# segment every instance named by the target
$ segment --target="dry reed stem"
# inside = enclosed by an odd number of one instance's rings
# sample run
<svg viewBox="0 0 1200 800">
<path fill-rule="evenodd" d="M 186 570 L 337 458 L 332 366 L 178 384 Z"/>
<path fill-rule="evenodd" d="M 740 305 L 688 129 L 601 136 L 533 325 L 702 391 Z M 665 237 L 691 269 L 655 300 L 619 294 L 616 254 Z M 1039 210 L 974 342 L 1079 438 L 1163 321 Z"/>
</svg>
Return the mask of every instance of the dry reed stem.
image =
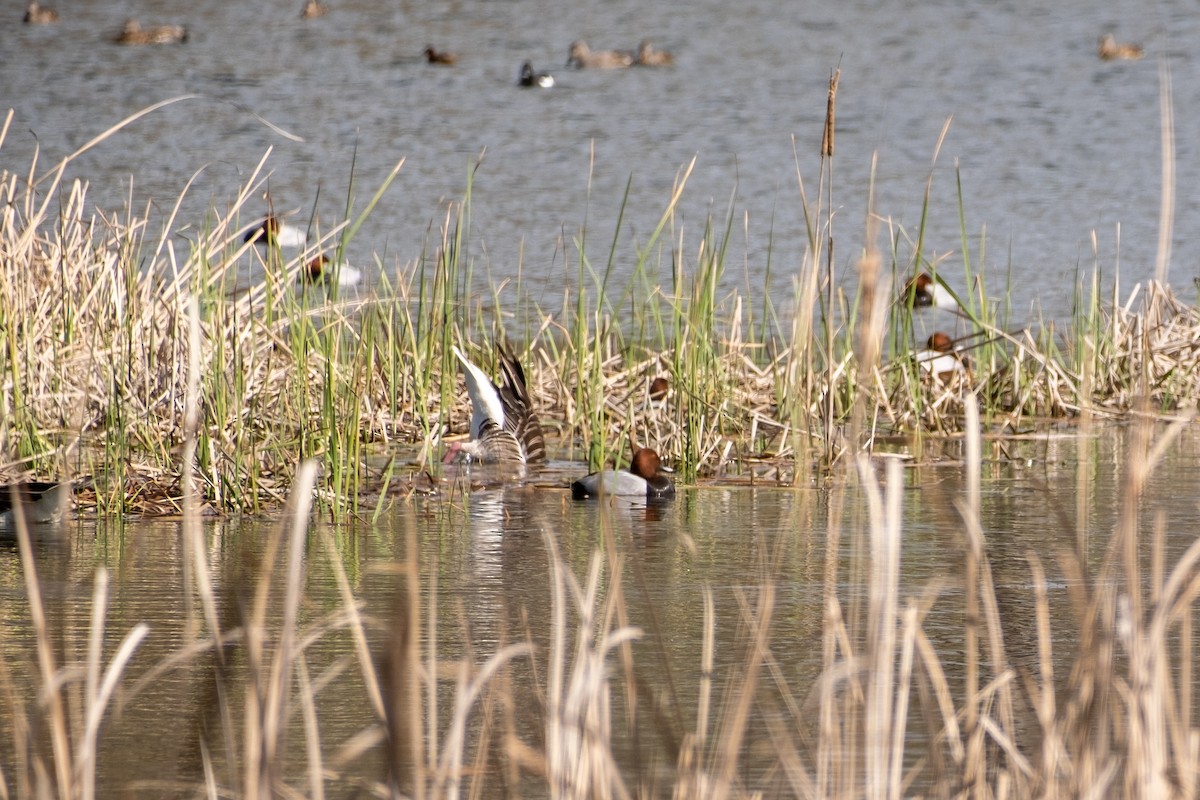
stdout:
<svg viewBox="0 0 1200 800">
<path fill-rule="evenodd" d="M 82 670 L 85 687 L 82 724 L 77 727 L 77 737 L 72 746 L 68 729 L 64 692 L 70 679 L 69 672 L 55 668 L 50 632 L 46 622 L 33 554 L 33 544 L 21 503 L 14 490 L 13 513 L 37 643 L 37 660 L 40 671 L 41 685 L 37 695 L 38 705 L 48 707 L 54 778 L 57 782 L 58 796 L 89 800 L 95 796 L 95 772 L 100 728 L 114 692 L 132 655 L 149 631 L 149 626 L 139 622 L 125 636 L 106 668 L 101 663 L 108 598 L 106 569 L 97 570 L 93 599 L 86 662 Z M 31 764 L 35 777 L 31 794 L 51 794 L 45 766 L 35 757 Z"/>
<path fill-rule="evenodd" d="M 386 720 L 386 712 L 380 686 L 380 680 L 371 655 L 362 618 L 359 611 L 359 601 L 355 598 L 337 549 L 336 543 L 328 530 L 322 528 L 319 533 L 335 578 L 344 609 L 348 617 L 348 626 L 353 637 L 355 651 L 371 707 L 380 721 Z"/>
<path fill-rule="evenodd" d="M 34 557 L 33 547 L 20 499 L 14 486 L 12 491 L 13 510 L 21 560 L 32 621 L 36 639 L 37 662 L 41 687 L 39 702 L 47 709 L 43 719 L 49 728 L 53 777 L 57 797 L 74 797 L 78 790 L 73 780 L 66 713 L 49 629 L 45 615 Z M 38 794 L 51 794 L 51 788 L 43 785 L 42 780 L 50 778 L 45 772 L 47 766 L 36 760 L 33 765 L 40 780 L 35 784 Z"/>
<path fill-rule="evenodd" d="M 85 449 L 113 433 L 111 411 L 123 405 L 131 479 L 144 488 L 129 501 L 175 510 L 170 487 L 185 468 L 169 453 L 173 443 L 186 443 L 189 413 L 201 413 L 207 437 L 196 449 L 205 467 L 196 490 L 218 509 L 278 504 L 297 462 L 288 443 L 304 439 L 331 409 L 311 387 L 330 385 L 358 409 L 348 414 L 369 447 L 400 441 L 435 443 L 438 431 L 468 419 L 465 393 L 456 392 L 454 409 L 443 409 L 414 385 L 392 386 L 362 361 L 381 351 L 367 346 L 359 327 L 367 315 L 398 312 L 396 319 L 417 324 L 408 309 L 415 290 L 412 276 L 395 284 L 394 296 L 370 294 L 346 301 L 320 301 L 290 310 L 291 288 L 303 254 L 278 267 L 269 259 L 260 261 L 264 278 L 228 298 L 220 293 L 253 248 L 239 241 L 236 215 L 261 185 L 261 163 L 227 213 L 200 237 L 190 255 L 178 260 L 165 235 L 146 245 L 143 219 L 110 220 L 102 227 L 84 218 L 84 187 L 71 186 L 61 216 L 44 235 L 38 228 L 47 206 L 27 207 L 32 219 L 18 215 L 24 197 L 13 177 L 0 185 L 9 202 L 0 220 L 0 245 L 13 256 L 0 271 L 0 310 L 28 324 L 10 335 L 6 364 L 14 378 L 3 399 L 24 429 L 41 432 L 44 449 L 63 426 L 63 404 L 80 407 Z M 571 341 L 549 342 L 562 327 L 547 315 L 538 321 L 529 351 L 530 383 L 540 416 L 560 423 L 567 438 L 589 432 L 567 386 L 599 379 L 597 390 L 613 441 L 636 429 L 675 463 L 695 460 L 699 476 L 754 473 L 753 464 L 735 455 L 752 430 L 769 456 L 794 459 L 783 479 L 796 481 L 809 472 L 808 448 L 799 437 L 815 435 L 804 420 L 841 418 L 862 403 L 862 419 L 886 420 L 894 430 L 924 429 L 952 434 L 961 428 L 962 398 L 967 392 L 987 399 L 990 414 L 1005 413 L 1014 429 L 1025 416 L 1070 415 L 1081 410 L 1120 415 L 1132 409 L 1131 378 L 1143 374 L 1155 402 L 1167 412 L 1200 400 L 1200 318 L 1195 308 L 1177 301 L 1166 287 L 1151 285 L 1143 310 L 1133 310 L 1134 293 L 1103 320 L 1111 338 L 1075 368 L 1055 352 L 1044 351 L 1032 331 L 1017 335 L 983 326 L 998 349 L 965 386 L 924 384 L 895 357 L 876 373 L 847 349 L 825 368 L 816 366 L 811 345 L 815 269 L 805 268 L 791 342 L 764 361 L 762 344 L 744 338 L 740 321 L 741 296 L 731 296 L 725 338 L 708 343 L 714 356 L 693 393 L 682 391 L 693 377 L 676 374 L 676 389 L 665 403 L 646 402 L 645 385 L 665 365 L 681 363 L 675 345 L 649 352 L 628 349 L 614 330 L 584 352 L 574 352 Z M 347 343 L 334 350 L 296 346 L 292 331 L 311 322 L 314 334 Z M 199 352 L 190 343 L 192 291 L 204 295 Z M 188 400 L 194 364 L 201 370 L 200 397 Z M 218 385 L 244 387 L 237 396 L 212 397 Z M 345 231 L 345 223 L 333 226 L 313 250 Z M 445 359 L 426 365 L 436 383 Z M 1096 375 L 1090 366 L 1102 357 L 1109 368 Z M 139 269 L 136 260 L 144 249 L 149 263 Z M 230 486 L 250 487 L 253 492 L 229 493 Z M 423 420 L 436 421 L 433 438 Z"/>
<path fill-rule="evenodd" d="M 866 458 L 859 456 L 859 473 L 865 489 L 870 518 L 869 579 L 873 589 L 870 595 L 867 622 L 869 677 L 865 710 L 865 788 L 867 796 L 881 800 L 895 796 L 899 788 L 890 782 L 894 768 L 891 764 L 893 725 L 901 721 L 892 716 L 896 709 L 894 693 L 896 675 L 894 669 L 896 655 L 900 545 L 900 489 L 902 484 L 899 461 L 892 459 L 887 460 L 886 499 L 880 494 Z M 895 764 L 895 775 L 899 775 L 899 767 Z"/>
<path fill-rule="evenodd" d="M 597 552 L 591 560 L 586 583 L 582 587 L 560 559 L 554 536 L 548 532 L 544 535 L 551 567 L 552 619 L 547 696 L 546 762 L 551 798 L 625 798 L 629 796 L 611 753 L 611 733 L 609 713 L 609 686 L 606 663 L 607 652 L 642 634 L 637 628 L 611 629 L 594 616 L 600 602 L 602 553 Z M 571 606 L 579 616 L 573 662 L 568 666 L 566 655 L 568 633 L 567 612 Z M 604 600 L 606 605 L 616 602 L 616 598 L 610 596 Z"/>
<path fill-rule="evenodd" d="M 463 758 L 466 747 L 468 718 L 472 707 L 486 685 L 505 664 L 519 656 L 532 654 L 532 647 L 525 643 L 517 643 L 500 649 L 475 671 L 466 660 L 460 662 L 456 680 L 455 703 L 450 725 L 441 746 L 441 759 L 434 777 L 433 789 L 435 796 L 456 800 L 459 796 L 459 781 L 464 771 Z"/>
<path fill-rule="evenodd" d="M 1142 597 L 1136 507 L 1146 478 L 1185 421 L 1150 443 L 1148 422 L 1141 421 L 1127 470 L 1122 523 L 1100 576 L 1081 575 L 1076 601 L 1082 642 L 1060 703 L 1056 696 L 1043 570 L 1031 559 L 1038 635 L 1037 673 L 1023 676 L 1042 733 L 1036 759 L 1025 752 L 1014 717 L 1016 676 L 1009 667 L 980 514 L 980 401 L 993 419 L 1015 429 L 1031 416 L 1188 417 L 1200 394 L 1200 314 L 1160 283 L 1148 283 L 1106 308 L 1077 342 L 1032 329 L 1013 334 L 979 321 L 992 349 L 963 382 L 939 385 L 922 379 L 905 351 L 876 359 L 886 307 L 871 270 L 863 270 L 864 315 L 857 351 L 815 313 L 821 255 L 832 265 L 831 215 L 818 233 L 812 224 L 789 342 L 754 341 L 743 327 L 743 297 L 714 298 L 715 271 L 672 293 L 652 292 L 677 314 L 678 339 L 631 345 L 598 300 L 584 341 L 572 341 L 568 314 L 536 320 L 526 360 L 537 411 L 568 438 L 623 440 L 632 432 L 673 459 L 692 458 L 701 476 L 754 467 L 729 457 L 740 436 L 790 468 L 791 482 L 811 473 L 813 452 L 857 452 L 880 428 L 966 435 L 966 686 L 958 708 L 915 602 L 902 606 L 896 581 L 900 542 L 898 465 L 889 463 L 885 502 L 865 460 L 856 460 L 873 521 L 847 576 L 838 571 L 841 494 L 831 504 L 824 596 L 823 662 L 816 753 L 807 764 L 778 720 L 768 720 L 790 786 L 817 797 L 856 794 L 895 798 L 920 778 L 916 766 L 902 777 L 912 681 L 924 676 L 942 729 L 929 747 L 945 747 L 965 792 L 975 796 L 1086 794 L 1120 784 L 1129 795 L 1153 795 L 1195 785 L 1189 670 L 1174 680 L 1167 667 L 1173 642 L 1190 658 L 1190 609 L 1200 589 L 1192 550 L 1167 574 L 1157 549 L 1150 596 Z M 397 274 L 392 293 L 294 304 L 293 283 L 307 256 L 353 232 L 354 224 L 334 224 L 307 252 L 285 261 L 239 241 L 239 214 L 262 186 L 265 157 L 233 202 L 185 255 L 173 248 L 177 202 L 156 240 L 138 216 L 86 219 L 84 185 L 61 186 L 64 163 L 40 178 L 6 174 L 0 184 L 0 313 L 23 324 L 9 327 L 0 356 L 5 378 L 0 436 L 44 457 L 60 448 L 64 405 L 84 407 L 83 430 L 96 451 L 122 433 L 135 480 L 156 482 L 163 506 L 184 505 L 194 586 L 213 639 L 191 642 L 177 657 L 222 647 L 237 636 L 222 631 L 197 523 L 201 497 L 220 508 L 246 508 L 293 490 L 296 516 L 287 542 L 283 620 L 270 653 L 265 621 L 275 556 L 272 548 L 244 633 L 251 678 L 246 697 L 244 797 L 290 792 L 278 771 L 297 684 L 308 755 L 308 792 L 320 797 L 324 776 L 313 695 L 348 666 L 343 662 L 311 681 L 304 648 L 333 628 L 350 627 L 372 706 L 378 714 L 408 713 L 388 728 L 412 772 L 412 793 L 458 795 L 468 746 L 467 719 L 486 682 L 529 644 L 502 647 L 476 672 L 463 660 L 447 736 L 439 738 L 437 592 L 428 586 L 424 656 L 415 643 L 421 624 L 416 561 L 408 569 L 403 699 L 384 702 L 354 597 L 338 572 L 343 612 L 300 632 L 300 550 L 317 472 L 310 460 L 290 479 L 300 458 L 318 454 L 329 468 L 354 441 L 379 446 L 398 441 L 430 445 L 470 417 L 442 340 L 420 338 L 423 273 Z M 620 602 L 622 559 L 608 552 L 609 595 L 601 596 L 602 558 L 595 556 L 582 586 L 560 561 L 549 533 L 554 601 L 545 764 L 553 796 L 623 797 L 628 793 L 611 752 L 607 652 L 619 647 L 629 676 L 633 629 Z M 761 668 L 785 686 L 769 649 L 773 586 L 765 580 L 755 604 L 739 595 L 748 641 L 740 689 L 726 697 L 719 727 L 710 725 L 714 634 L 706 628 L 701 697 L 677 768 L 679 792 L 734 795 Z M 27 770 L 42 791 L 68 796 L 90 792 L 96 737 L 110 690 L 137 638 L 101 672 L 103 593 L 99 578 L 85 673 L 85 737 L 72 744 L 26 533 L 22 546 L 53 765 L 33 756 Z M 843 578 L 866 578 L 872 592 L 864 606 L 839 594 Z M 456 246 L 448 216 L 437 270 L 446 282 Z M 647 382 L 661 371 L 673 373 L 668 400 L 650 401 Z M 442 294 L 434 315 L 452 328 L 457 298 Z M 349 758 L 380 736 L 370 729 L 342 748 Z M 1129 663 L 1124 673 L 1110 633 L 1118 621 Z M 348 418 L 349 441 L 329 438 L 330 420 Z M 716 243 L 703 239 L 688 258 L 715 260 Z M 232 291 L 248 258 L 262 277 Z M 681 195 L 685 173 L 659 223 L 662 231 Z M 425 391 L 455 386 L 450 406 Z M 251 474 L 255 496 L 229 496 Z M 394 375 L 377 367 L 389 356 L 406 364 Z M 823 321 L 826 333 L 822 364 L 814 332 Z M 353 481 L 320 497 L 365 490 Z M 827 313 L 838 307 L 831 268 Z M 832 157 L 832 83 L 826 158 Z M 206 753 L 207 791 L 218 793 Z M 297 441 L 321 443 L 298 455 Z M 1129 595 L 1110 587 L 1119 574 Z M 856 414 L 848 439 L 841 423 Z"/>
</svg>

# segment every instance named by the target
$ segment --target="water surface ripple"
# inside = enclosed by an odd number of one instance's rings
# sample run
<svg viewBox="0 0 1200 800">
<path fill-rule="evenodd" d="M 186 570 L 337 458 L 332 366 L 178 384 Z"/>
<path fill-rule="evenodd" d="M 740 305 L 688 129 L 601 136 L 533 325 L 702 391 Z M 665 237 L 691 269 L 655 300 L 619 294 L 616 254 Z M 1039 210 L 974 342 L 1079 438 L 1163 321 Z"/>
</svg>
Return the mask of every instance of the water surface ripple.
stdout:
<svg viewBox="0 0 1200 800">
<path fill-rule="evenodd" d="M 736 242 L 727 279 L 759 298 L 768 281 L 776 299 L 787 290 L 806 243 L 796 172 L 815 199 L 827 79 L 840 67 L 834 201 L 843 267 L 860 249 L 873 153 L 878 155 L 874 211 L 914 240 L 939 131 L 954 118 L 933 170 L 927 252 L 946 261 L 952 285 L 963 287 L 955 168 L 961 169 L 967 244 L 996 292 L 1012 281 L 1014 314 L 1022 320 L 1037 303 L 1052 317 L 1068 313 L 1076 270 L 1098 263 L 1110 281 L 1118 267 L 1124 285 L 1153 275 L 1160 198 L 1159 65 L 1171 72 L 1178 160 L 1173 282 L 1189 285 L 1200 249 L 1191 232 L 1200 213 L 1195 106 L 1200 83 L 1192 42 L 1200 35 L 1200 13 L 1182 0 L 1097 6 L 1077 0 L 1037 8 L 1026 3 L 886 2 L 859 0 L 831 5 L 750 0 L 731 15 L 727 3 L 619 0 L 591 4 L 528 0 L 463 0 L 427 3 L 332 0 L 326 17 L 303 21 L 296 3 L 122 1 L 60 4 L 64 21 L 51 26 L 22 26 L 16 7 L 0 30 L 0 102 L 16 109 L 0 163 L 16 174 L 26 174 L 36 148 L 45 168 L 118 120 L 156 101 L 187 94 L 200 95 L 143 119 L 72 164 L 67 176 L 89 180 L 92 203 L 111 211 L 123 207 L 131 186 L 139 210 L 150 198 L 161 216 L 197 172 L 181 219 L 197 225 L 208 207 L 222 208 L 269 147 L 270 189 L 280 208 L 318 213 L 325 229 L 342 219 L 349 192 L 360 209 L 395 162 L 405 159 L 400 179 L 349 247 L 351 262 L 393 270 L 414 260 L 444 219 L 446 203 L 463 197 L 470 165 L 487 151 L 475 179 L 469 248 L 478 275 L 496 283 L 519 275 L 532 298 L 552 308 L 578 274 L 576 249 L 583 227 L 592 263 L 605 263 L 627 183 L 630 189 L 616 270 L 626 275 L 667 204 L 678 170 L 695 156 L 698 162 L 676 220 L 690 255 L 710 213 L 722 224 L 732 198 Z M 595 47 L 633 48 L 645 37 L 677 56 L 674 68 L 571 72 L 563 67 L 570 41 L 583 37 Z M 188 25 L 190 41 L 179 47 L 120 47 L 110 41 L 128 17 Z M 1096 41 L 1106 31 L 1146 46 L 1147 58 L 1137 62 L 1103 62 Z M 560 85 L 549 92 L 518 89 L 517 72 L 525 59 L 555 72 Z M 426 43 L 460 54 L 456 67 L 432 67 L 420 59 Z M 303 139 L 293 142 L 256 120 L 252 112 Z M 903 237 L 890 226 L 879 237 Z"/>
</svg>

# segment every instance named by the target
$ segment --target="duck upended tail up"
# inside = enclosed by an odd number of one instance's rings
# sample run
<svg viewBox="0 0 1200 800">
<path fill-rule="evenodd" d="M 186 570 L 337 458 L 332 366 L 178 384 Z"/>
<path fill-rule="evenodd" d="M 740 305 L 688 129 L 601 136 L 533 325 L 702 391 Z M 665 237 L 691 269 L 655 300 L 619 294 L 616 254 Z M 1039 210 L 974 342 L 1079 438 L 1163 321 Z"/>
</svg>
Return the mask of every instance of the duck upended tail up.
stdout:
<svg viewBox="0 0 1200 800">
<path fill-rule="evenodd" d="M 451 443 L 443 459 L 444 464 L 462 458 L 483 462 L 523 464 L 544 461 L 546 454 L 543 431 L 534 412 L 523 369 L 513 354 L 498 346 L 499 384 L 494 383 L 483 370 L 471 362 L 456 345 L 453 350 L 462 368 L 473 409 L 469 441 Z"/>
</svg>

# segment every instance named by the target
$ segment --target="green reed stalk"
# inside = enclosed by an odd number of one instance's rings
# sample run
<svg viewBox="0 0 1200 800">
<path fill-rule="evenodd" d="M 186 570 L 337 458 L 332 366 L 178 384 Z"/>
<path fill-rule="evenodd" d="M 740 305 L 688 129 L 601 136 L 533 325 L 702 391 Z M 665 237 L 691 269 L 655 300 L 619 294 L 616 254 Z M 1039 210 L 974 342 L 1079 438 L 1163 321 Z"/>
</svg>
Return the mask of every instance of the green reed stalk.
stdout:
<svg viewBox="0 0 1200 800">
<path fill-rule="evenodd" d="M 427 364 L 440 363 L 442 375 L 447 377 L 442 382 L 438 417 L 443 426 L 449 409 L 453 408 L 458 366 L 451 349 L 456 331 L 470 331 L 473 325 L 473 310 L 471 301 L 472 271 L 470 263 L 462 261 L 469 217 L 471 186 L 469 181 L 467 190 L 455 216 L 452 229 L 449 214 L 443 228 L 442 241 L 437 260 L 439 267 L 435 278 L 434 295 L 440 323 L 432 327 L 426 349 Z"/>
<path fill-rule="evenodd" d="M 589 472 L 604 468 L 607 461 L 607 412 L 604 400 L 603 366 L 607 342 L 605 338 L 608 332 L 601 310 L 605 303 L 603 296 L 603 284 L 590 268 L 585 248 L 586 226 L 576 241 L 578 255 L 575 304 L 569 329 L 570 351 L 574 357 L 574 398 L 587 453 L 587 463 Z M 589 309 L 587 285 L 596 283 L 599 296 L 594 311 Z"/>
<path fill-rule="evenodd" d="M 715 350 L 718 333 L 716 327 L 716 293 L 724 272 L 725 259 L 735 217 L 734 204 L 731 196 L 723 232 L 719 240 L 710 219 L 706 226 L 702 246 L 685 306 L 679 310 L 680 321 L 677 325 L 678 337 L 674 343 L 676 362 L 674 370 L 684 388 L 688 401 L 683 427 L 683 438 L 679 464 L 682 480 L 688 483 L 695 482 L 707 438 L 714 431 L 719 431 L 725 386 L 721 379 L 718 356 Z"/>
</svg>

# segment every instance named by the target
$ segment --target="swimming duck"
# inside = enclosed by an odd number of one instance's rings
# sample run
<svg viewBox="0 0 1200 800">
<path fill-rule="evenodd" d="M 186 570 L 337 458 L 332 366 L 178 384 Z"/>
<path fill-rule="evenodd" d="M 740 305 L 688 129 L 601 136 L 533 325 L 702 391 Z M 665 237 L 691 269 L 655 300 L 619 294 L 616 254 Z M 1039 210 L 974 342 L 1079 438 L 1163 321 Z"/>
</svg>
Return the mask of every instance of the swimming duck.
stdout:
<svg viewBox="0 0 1200 800">
<path fill-rule="evenodd" d="M 526 61 L 522 66 L 518 81 L 518 85 L 522 87 L 528 87 L 551 88 L 556 84 L 554 78 L 551 74 L 544 72 L 534 72 L 530 61 Z"/>
<path fill-rule="evenodd" d="M 606 496 L 630 496 L 643 497 L 649 500 L 672 498 L 676 490 L 670 480 L 663 474 L 664 468 L 656 451 L 649 448 L 638 448 L 631 459 L 630 470 L 605 470 L 587 475 L 571 484 L 573 499 L 580 500 Z"/>
<path fill-rule="evenodd" d="M 328 285 L 334 283 L 340 287 L 349 287 L 359 284 L 363 278 L 362 271 L 344 262 L 336 263 L 322 253 L 309 261 L 300 273 L 301 283 L 312 284 L 320 283 Z"/>
<path fill-rule="evenodd" d="M 244 242 L 254 241 L 259 244 L 270 246 L 292 248 L 301 248 L 307 245 L 307 234 L 303 229 L 283 223 L 275 214 L 268 214 L 259 224 L 249 229 L 243 238 Z"/>
<path fill-rule="evenodd" d="M 584 40 L 577 40 L 571 44 L 567 65 L 582 68 L 617 68 L 628 67 L 633 64 L 634 59 L 632 54 L 624 51 L 608 50 L 592 51 Z"/>
<path fill-rule="evenodd" d="M 301 19 L 313 19 L 325 16 L 328 12 L 328 6 L 318 0 L 306 0 L 301 13 Z"/>
<path fill-rule="evenodd" d="M 1134 60 L 1141 59 L 1144 55 L 1144 51 L 1141 45 L 1129 43 L 1118 43 L 1110 32 L 1100 37 L 1098 48 L 1099 57 L 1104 60 Z"/>
<path fill-rule="evenodd" d="M 928 338 L 926 350 L 917 352 L 914 356 L 918 365 L 925 374 L 933 377 L 942 382 L 948 382 L 956 376 L 967 374 L 966 358 L 957 351 L 949 335 L 940 331 L 936 331 Z"/>
<path fill-rule="evenodd" d="M 59 521 L 68 505 L 73 494 L 73 485 L 69 482 L 24 481 L 0 486 L 0 520 L 7 524 L 12 522 L 14 492 L 22 504 L 25 521 L 29 524 L 52 524 Z"/>
<path fill-rule="evenodd" d="M 951 293 L 941 284 L 922 271 L 904 285 L 900 298 L 902 303 L 907 303 L 911 295 L 913 307 L 958 308 L 958 304 Z"/>
<path fill-rule="evenodd" d="M 119 44 L 132 45 L 165 44 L 183 43 L 188 39 L 185 26 L 172 24 L 152 26 L 143 29 L 137 19 L 128 19 L 125 23 L 121 33 L 114 40 Z"/>
<path fill-rule="evenodd" d="M 634 64 L 641 66 L 668 66 L 674 63 L 673 55 L 669 52 L 655 49 L 649 40 L 643 40 L 639 45 Z"/>
<path fill-rule="evenodd" d="M 28 5 L 22 22 L 29 24 L 51 24 L 59 21 L 59 14 L 55 9 L 48 7 L 41 6 L 36 0 L 31 0 Z"/>
<path fill-rule="evenodd" d="M 438 51 L 432 45 L 428 45 L 423 52 L 427 62 L 430 64 L 445 65 L 454 65 L 458 59 L 457 55 L 451 52 L 445 51 Z"/>
<path fill-rule="evenodd" d="M 462 368 L 473 409 L 469 441 L 451 443 L 443 459 L 444 464 L 462 458 L 484 462 L 515 463 L 522 464 L 543 461 L 546 455 L 544 437 L 540 424 L 535 414 L 522 367 L 513 354 L 498 345 L 497 350 L 500 372 L 500 385 L 495 384 L 482 369 L 472 363 L 456 345 L 453 350 Z"/>
</svg>

